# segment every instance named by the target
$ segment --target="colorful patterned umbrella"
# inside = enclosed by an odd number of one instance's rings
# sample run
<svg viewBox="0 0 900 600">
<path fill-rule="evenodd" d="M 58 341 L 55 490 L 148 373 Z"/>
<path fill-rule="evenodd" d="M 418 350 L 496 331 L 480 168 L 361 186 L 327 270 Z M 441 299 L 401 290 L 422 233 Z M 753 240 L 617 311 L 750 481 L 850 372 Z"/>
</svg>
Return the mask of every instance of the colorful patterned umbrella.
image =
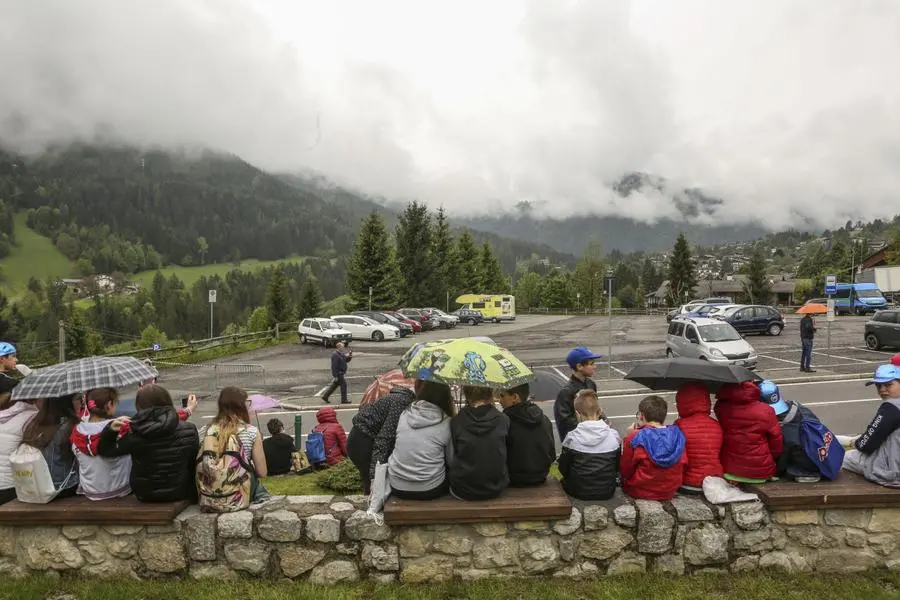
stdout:
<svg viewBox="0 0 900 600">
<path fill-rule="evenodd" d="M 486 387 L 497 389 L 508 389 L 528 382 L 534 379 L 533 373 L 526 365 L 507 350 L 494 345 L 478 341 L 471 338 L 452 339 L 414 345 L 401 359 L 399 365 L 405 377 L 443 383 L 449 385 L 466 385 Z"/>
</svg>

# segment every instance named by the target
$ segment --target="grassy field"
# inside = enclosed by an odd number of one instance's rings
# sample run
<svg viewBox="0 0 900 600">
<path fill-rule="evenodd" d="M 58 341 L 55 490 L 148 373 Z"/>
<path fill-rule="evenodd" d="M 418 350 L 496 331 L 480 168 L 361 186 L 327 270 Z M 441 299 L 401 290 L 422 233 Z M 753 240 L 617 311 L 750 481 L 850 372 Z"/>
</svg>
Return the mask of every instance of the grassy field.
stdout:
<svg viewBox="0 0 900 600">
<path fill-rule="evenodd" d="M 266 261 L 261 261 L 254 259 L 242 260 L 239 265 L 232 263 L 225 263 L 186 267 L 180 266 L 169 266 L 159 269 L 166 278 L 174 274 L 189 288 L 202 277 L 211 277 L 217 275 L 223 278 L 230 271 L 235 269 L 248 270 L 256 270 L 284 262 L 293 262 L 298 263 L 303 261 L 303 257 L 290 257 L 285 259 Z M 157 270 L 140 272 L 128 278 L 140 283 L 142 287 L 150 287 Z"/>
<path fill-rule="evenodd" d="M 0 599 L 37 600 L 61 599 L 72 600 L 221 600 L 225 598 L 244 598 L 256 600 L 285 600 L 299 598 L 314 598 L 318 600 L 422 600 L 426 599 L 515 600 L 535 598 L 543 600 L 653 600 L 753 600 L 775 598 L 786 600 L 821 600 L 827 598 L 864 598 L 868 600 L 885 600 L 897 597 L 900 573 L 876 571 L 858 575 L 756 573 L 695 575 L 682 577 L 649 574 L 605 577 L 579 581 L 545 577 L 488 580 L 471 583 L 453 582 L 418 585 L 401 584 L 379 585 L 369 582 L 331 587 L 319 587 L 303 582 L 276 582 L 261 580 L 227 581 L 158 580 L 136 581 L 123 578 L 104 580 L 32 576 L 22 580 L 5 579 L 0 592 Z"/>
<path fill-rule="evenodd" d="M 47 277 L 59 278 L 74 276 L 75 264 L 67 259 L 53 244 L 51 240 L 31 230 L 26 224 L 27 214 L 22 211 L 15 216 L 15 237 L 17 243 L 10 256 L 0 261 L 4 279 L 0 284 L 0 289 L 12 296 L 16 296 L 24 290 L 30 278 L 34 277 L 43 282 Z"/>
</svg>

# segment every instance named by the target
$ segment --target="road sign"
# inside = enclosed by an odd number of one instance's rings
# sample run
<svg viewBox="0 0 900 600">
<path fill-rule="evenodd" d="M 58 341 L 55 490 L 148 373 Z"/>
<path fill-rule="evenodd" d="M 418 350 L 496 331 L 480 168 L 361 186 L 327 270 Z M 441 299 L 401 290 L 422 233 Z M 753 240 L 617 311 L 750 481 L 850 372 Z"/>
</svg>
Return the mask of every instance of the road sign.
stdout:
<svg viewBox="0 0 900 600">
<path fill-rule="evenodd" d="M 825 279 L 825 294 L 830 296 L 836 294 L 837 290 L 837 277 L 834 275 L 827 275 Z"/>
<path fill-rule="evenodd" d="M 153 344 L 152 348 L 154 352 L 159 352 L 161 349 L 161 345 L 157 343 Z"/>
<path fill-rule="evenodd" d="M 604 279 L 604 291 L 611 295 L 615 287 L 616 279 L 614 276 L 605 276 Z"/>
<path fill-rule="evenodd" d="M 216 303 L 217 301 L 217 290 L 209 290 L 208 295 L 209 299 L 209 303 Z"/>
</svg>

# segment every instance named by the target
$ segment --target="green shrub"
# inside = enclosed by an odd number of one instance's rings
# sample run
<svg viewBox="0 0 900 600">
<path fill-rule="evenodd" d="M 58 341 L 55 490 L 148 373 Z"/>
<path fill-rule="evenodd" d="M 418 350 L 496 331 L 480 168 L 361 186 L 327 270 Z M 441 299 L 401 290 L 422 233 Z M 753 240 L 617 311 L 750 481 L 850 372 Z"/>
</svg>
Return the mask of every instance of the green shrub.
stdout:
<svg viewBox="0 0 900 600">
<path fill-rule="evenodd" d="M 347 494 L 362 493 L 362 487 L 358 471 L 354 464 L 348 458 L 324 471 L 318 476 L 318 485 L 323 488 L 330 490 L 337 493 Z"/>
</svg>

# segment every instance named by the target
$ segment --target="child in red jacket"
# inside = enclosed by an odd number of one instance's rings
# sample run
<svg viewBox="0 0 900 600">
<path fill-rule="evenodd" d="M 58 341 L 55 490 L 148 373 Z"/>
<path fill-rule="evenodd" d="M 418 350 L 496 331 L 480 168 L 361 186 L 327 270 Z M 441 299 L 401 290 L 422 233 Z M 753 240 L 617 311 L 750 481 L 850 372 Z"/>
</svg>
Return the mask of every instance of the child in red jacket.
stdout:
<svg viewBox="0 0 900 600">
<path fill-rule="evenodd" d="M 683 432 L 676 426 L 663 426 L 667 413 L 667 404 L 661 397 L 653 395 L 645 398 L 640 402 L 636 423 L 624 441 L 620 465 L 621 484 L 624 492 L 633 498 L 660 501 L 672 500 L 682 483 L 684 467 L 687 461 L 685 450 L 686 441 Z"/>
<path fill-rule="evenodd" d="M 781 427 L 772 409 L 767 405 L 759 401 L 760 395 L 759 389 L 753 382 L 745 382 L 741 384 L 724 384 L 718 391 L 715 412 L 724 432 L 724 441 L 721 454 L 721 460 L 726 479 L 737 482 L 752 483 L 760 483 L 775 477 L 777 469 L 776 461 L 783 451 L 783 436 Z"/>
<path fill-rule="evenodd" d="M 346 456 L 346 432 L 342 426 L 338 421 L 335 409 L 328 406 L 319 409 L 316 413 L 318 424 L 313 430 L 323 433 L 325 452 L 328 466 L 334 465 L 342 461 Z"/>
<path fill-rule="evenodd" d="M 723 441 L 723 433 L 719 422 L 711 417 L 711 400 L 706 385 L 698 382 L 690 382 L 683 385 L 676 394 L 676 406 L 679 418 L 675 423 L 685 435 L 687 462 L 684 473 L 683 492 L 701 492 L 703 480 L 708 476 L 723 477 L 723 469 L 720 458 Z"/>
</svg>

